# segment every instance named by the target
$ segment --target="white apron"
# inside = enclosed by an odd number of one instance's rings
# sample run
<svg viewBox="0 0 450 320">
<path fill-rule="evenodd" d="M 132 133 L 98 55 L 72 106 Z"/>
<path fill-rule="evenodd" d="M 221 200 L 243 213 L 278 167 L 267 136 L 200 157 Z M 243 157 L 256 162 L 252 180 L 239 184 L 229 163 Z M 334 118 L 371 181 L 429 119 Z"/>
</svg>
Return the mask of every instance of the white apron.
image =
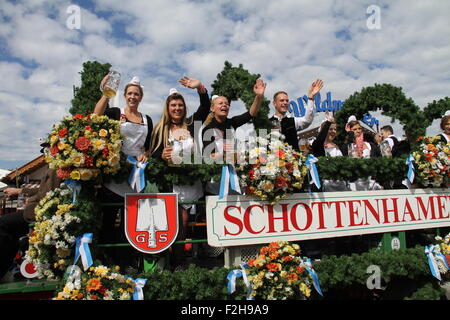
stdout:
<svg viewBox="0 0 450 320">
<path fill-rule="evenodd" d="M 120 129 L 120 133 L 125 136 L 123 142 L 122 148 L 122 152 L 126 155 L 130 155 L 136 158 L 145 152 L 145 141 L 148 133 L 148 129 L 147 116 L 142 114 L 143 124 L 139 124 L 125 121 L 121 122 Z M 105 187 L 117 194 L 124 197 L 125 193 L 136 193 L 136 191 L 131 188 L 128 182 L 128 178 L 126 180 L 120 183 L 116 183 L 113 179 L 109 182 L 105 183 Z M 125 114 L 125 110 L 121 107 L 121 119 Z"/>
<path fill-rule="evenodd" d="M 173 185 L 173 192 L 178 193 L 178 198 L 180 202 L 187 202 L 196 201 L 203 196 L 204 193 L 201 181 L 197 180 L 193 185 Z M 194 141 L 192 137 L 182 140 L 175 140 L 172 135 L 172 133 L 169 129 L 169 139 L 174 140 L 173 149 L 173 153 L 181 157 L 188 154 L 192 153 L 194 149 Z M 189 204 L 181 204 L 186 209 L 192 208 L 190 212 L 191 214 L 195 214 L 195 205 Z"/>
</svg>

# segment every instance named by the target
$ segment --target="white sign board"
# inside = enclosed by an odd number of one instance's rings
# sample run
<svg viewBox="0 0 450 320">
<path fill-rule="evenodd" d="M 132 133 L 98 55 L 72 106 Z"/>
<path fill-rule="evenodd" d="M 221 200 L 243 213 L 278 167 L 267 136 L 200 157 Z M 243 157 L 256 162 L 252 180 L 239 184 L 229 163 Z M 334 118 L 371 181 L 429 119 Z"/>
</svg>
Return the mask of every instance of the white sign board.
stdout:
<svg viewBox="0 0 450 320">
<path fill-rule="evenodd" d="M 291 195 L 275 204 L 257 200 L 246 196 L 228 196 L 220 201 L 217 196 L 207 196 L 206 203 L 208 245 L 218 247 L 257 244 L 283 240 L 290 241 L 296 241 L 356 235 L 450 226 L 450 189 L 405 189 L 399 190 L 359 191 L 355 192 L 301 193 Z"/>
</svg>

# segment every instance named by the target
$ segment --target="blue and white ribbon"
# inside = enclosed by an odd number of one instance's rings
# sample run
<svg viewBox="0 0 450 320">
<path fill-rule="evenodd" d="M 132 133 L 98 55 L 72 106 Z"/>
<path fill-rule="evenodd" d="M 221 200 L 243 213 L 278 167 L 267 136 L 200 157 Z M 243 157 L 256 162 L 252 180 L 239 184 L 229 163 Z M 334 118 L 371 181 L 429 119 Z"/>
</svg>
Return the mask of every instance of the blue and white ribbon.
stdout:
<svg viewBox="0 0 450 320">
<path fill-rule="evenodd" d="M 312 279 L 314 288 L 315 288 L 318 293 L 322 296 L 323 296 L 323 294 L 321 290 L 319 279 L 317 274 L 313 268 L 312 267 L 311 259 L 309 258 L 308 257 L 305 263 L 306 269 L 310 275 Z"/>
<path fill-rule="evenodd" d="M 75 250 L 74 265 L 75 265 L 80 257 L 81 257 L 83 268 L 85 272 L 93 263 L 93 261 L 89 247 L 89 243 L 92 243 L 93 234 L 91 233 L 85 233 L 84 235 L 79 237 L 76 239 Z"/>
<path fill-rule="evenodd" d="M 247 266 L 247 262 L 246 264 L 245 262 L 241 264 L 241 269 L 237 269 L 230 271 L 227 277 L 228 284 L 227 285 L 228 294 L 231 294 L 235 292 L 236 288 L 236 279 L 242 277 L 244 282 L 247 287 L 247 300 L 254 300 L 254 299 L 251 294 L 252 290 L 250 282 L 248 279 L 245 269 Z"/>
<path fill-rule="evenodd" d="M 239 180 L 234 167 L 232 164 L 227 164 L 222 167 L 222 172 L 220 184 L 219 199 L 219 200 L 223 199 L 224 196 L 228 195 L 229 188 L 231 187 L 231 189 L 239 193 L 241 193 L 240 187 L 239 184 Z"/>
<path fill-rule="evenodd" d="M 318 159 L 312 155 L 308 155 L 308 157 L 305 163 L 307 166 L 309 170 L 312 180 L 311 179 L 311 184 L 314 183 L 320 190 L 321 186 L 320 180 L 316 165 L 315 163 L 319 160 Z"/>
<path fill-rule="evenodd" d="M 407 164 L 409 168 L 408 170 L 407 177 L 411 184 L 413 183 L 415 176 L 414 166 L 413 161 L 414 163 L 414 158 L 412 154 L 410 154 L 406 160 L 406 164 Z"/>
<path fill-rule="evenodd" d="M 431 272 L 433 276 L 439 280 L 442 280 L 436 260 L 434 256 L 434 252 L 435 248 L 434 245 L 430 245 L 429 247 L 425 246 L 425 253 L 427 256 L 430 269 Z"/>
<path fill-rule="evenodd" d="M 76 199 L 81 190 L 81 182 L 76 180 L 71 179 L 71 180 L 64 181 L 67 186 L 72 192 L 72 204 L 74 204 L 76 203 Z"/>
<path fill-rule="evenodd" d="M 144 300 L 143 287 L 145 286 L 147 279 L 142 278 L 138 278 L 132 281 L 136 282 L 135 283 L 135 288 L 133 296 L 133 300 Z"/>
<path fill-rule="evenodd" d="M 136 190 L 137 192 L 141 192 L 145 187 L 145 169 L 148 163 L 149 162 L 144 162 L 144 163 L 137 160 L 133 157 L 129 155 L 127 157 L 127 162 L 133 164 L 133 168 L 130 174 L 128 181 L 132 189 Z"/>
</svg>

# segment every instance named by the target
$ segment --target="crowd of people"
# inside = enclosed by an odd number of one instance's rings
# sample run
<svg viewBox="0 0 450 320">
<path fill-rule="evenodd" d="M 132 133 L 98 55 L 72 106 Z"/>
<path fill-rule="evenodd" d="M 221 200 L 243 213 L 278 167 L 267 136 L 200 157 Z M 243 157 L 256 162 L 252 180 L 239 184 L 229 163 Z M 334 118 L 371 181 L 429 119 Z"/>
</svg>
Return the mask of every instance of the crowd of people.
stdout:
<svg viewBox="0 0 450 320">
<path fill-rule="evenodd" d="M 135 76 L 124 88 L 125 107 L 109 107 L 109 98 L 104 94 L 94 107 L 94 114 L 105 115 L 112 119 L 120 121 L 120 130 L 124 137 L 122 150 L 124 154 L 134 157 L 138 161 L 145 162 L 151 157 L 163 160 L 170 167 L 179 155 L 195 153 L 212 158 L 221 158 L 236 151 L 236 130 L 241 126 L 251 122 L 258 113 L 265 93 L 266 83 L 261 79 L 257 79 L 253 87 L 254 100 L 248 111 L 230 118 L 230 103 L 226 96 L 209 96 L 206 88 L 200 80 L 188 77 L 178 80 L 183 87 L 197 91 L 200 103 L 195 112 L 188 117 L 186 102 L 182 94 L 172 88 L 165 101 L 160 119 L 155 125 L 151 117 L 140 112 L 139 107 L 144 95 L 144 91 L 139 79 Z M 409 151 L 407 144 L 399 142 L 395 136 L 392 127 L 388 125 L 382 127 L 379 134 L 364 132 L 360 122 L 353 116 L 348 119 L 345 129 L 347 133 L 345 141 L 341 144 L 336 142 L 337 126 L 333 115 L 326 112 L 318 134 L 310 147 L 310 153 L 317 156 L 368 158 L 384 156 L 399 156 Z M 37 194 L 29 200 L 24 211 L 6 215 L 0 217 L 0 278 L 5 274 L 17 250 L 19 238 L 27 234 L 29 222 L 33 221 L 34 206 L 40 197 L 59 184 L 53 170 L 49 170 Z M 274 114 L 270 119 L 273 130 L 280 130 L 286 141 L 294 149 L 300 152 L 299 133 L 311 125 L 315 115 L 314 99 L 323 87 L 323 80 L 317 79 L 311 83 L 308 92 L 308 99 L 305 116 L 299 117 L 292 116 L 288 113 L 289 97 L 285 91 L 277 91 L 273 97 Z M 219 194 L 219 184 L 215 182 L 194 181 L 192 185 L 173 185 L 173 192 L 178 193 L 181 202 L 194 202 L 205 195 Z M 123 198 L 126 193 L 134 193 L 127 181 L 120 183 L 110 181 L 104 185 L 99 194 L 100 199 L 109 202 L 123 202 Z M 180 227 L 177 240 L 184 240 L 192 204 L 181 204 L 179 208 Z M 348 183 L 341 181 L 324 181 L 322 191 L 352 190 Z M 112 207 L 105 207 L 103 224 L 105 228 L 113 227 L 116 217 L 116 210 Z M 448 142 L 450 137 L 450 115 L 445 115 L 442 119 L 441 126 L 442 132 L 440 136 L 443 141 Z M 175 265 L 182 260 L 182 251 L 180 246 L 173 246 Z M 13 196 L 19 193 L 21 189 L 9 188 L 3 191 L 8 196 Z M 102 242 L 107 243 L 114 240 L 111 236 L 114 232 L 104 232 Z M 101 90 L 110 76 L 106 75 L 100 83 Z M 200 123 L 200 129 L 196 130 L 196 123 Z"/>
</svg>

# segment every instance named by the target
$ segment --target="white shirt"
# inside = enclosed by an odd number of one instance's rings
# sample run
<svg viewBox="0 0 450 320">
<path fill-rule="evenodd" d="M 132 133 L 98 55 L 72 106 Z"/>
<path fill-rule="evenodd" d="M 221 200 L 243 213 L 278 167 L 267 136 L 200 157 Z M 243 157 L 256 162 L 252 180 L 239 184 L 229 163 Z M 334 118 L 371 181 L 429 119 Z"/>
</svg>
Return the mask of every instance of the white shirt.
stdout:
<svg viewBox="0 0 450 320">
<path fill-rule="evenodd" d="M 294 119 L 296 130 L 298 131 L 302 130 L 308 127 L 313 122 L 314 118 L 314 108 L 315 104 L 313 99 L 308 99 L 305 115 L 302 117 L 295 117 L 294 115 Z M 274 114 L 273 117 L 275 117 L 281 124 L 281 120 L 285 117 L 289 117 L 288 118 L 292 117 L 291 114 L 286 113 L 285 115 L 281 117 Z"/>
</svg>

